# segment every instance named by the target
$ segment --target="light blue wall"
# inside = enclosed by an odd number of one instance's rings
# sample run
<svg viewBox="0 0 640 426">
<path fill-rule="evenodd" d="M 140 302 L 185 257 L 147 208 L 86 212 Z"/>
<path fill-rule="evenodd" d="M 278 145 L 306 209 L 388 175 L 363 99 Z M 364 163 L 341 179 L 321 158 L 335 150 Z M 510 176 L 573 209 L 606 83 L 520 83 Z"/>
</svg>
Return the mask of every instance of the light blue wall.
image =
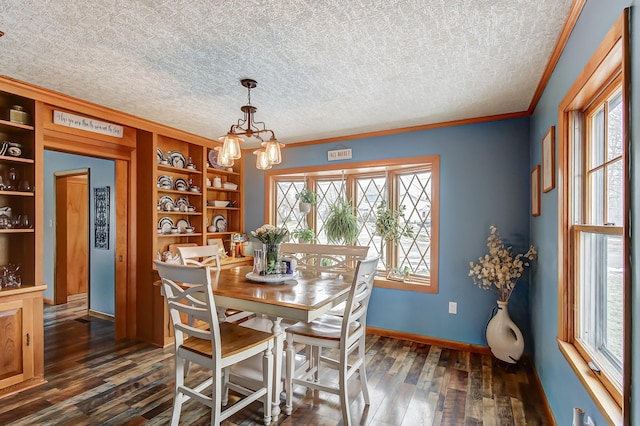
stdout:
<svg viewBox="0 0 640 426">
<path fill-rule="evenodd" d="M 506 242 L 519 248 L 527 247 L 529 236 L 529 149 L 528 144 L 529 118 L 521 118 L 494 122 L 453 127 L 341 142 L 340 145 L 353 149 L 353 162 L 425 155 L 440 155 L 441 180 L 440 201 L 439 294 L 430 294 L 375 288 L 371 299 L 368 320 L 369 326 L 486 346 L 484 329 L 496 300 L 496 296 L 475 286 L 468 274 L 470 262 L 486 252 L 486 240 L 491 224 L 498 226 Z M 245 231 L 253 230 L 264 223 L 264 174 L 254 167 L 254 156 L 248 154 L 245 158 Z M 327 164 L 327 151 L 336 147 L 333 143 L 298 147 L 287 147 L 283 152 L 283 168 L 311 166 Z M 529 337 L 527 281 L 521 281 L 518 286 L 509 307 L 512 318 Z M 448 314 L 448 301 L 458 302 L 458 315 Z"/>
<path fill-rule="evenodd" d="M 92 310 L 110 315 L 115 315 L 115 210 L 114 206 L 115 198 L 115 163 L 111 160 L 106 160 L 56 152 L 45 150 L 44 160 L 44 281 L 48 286 L 43 297 L 53 299 L 54 291 L 55 218 L 55 183 L 54 172 L 86 168 L 90 169 L 89 183 L 90 215 L 89 231 L 90 235 L 90 296 L 89 305 Z M 93 196 L 93 188 L 109 186 L 111 190 L 110 238 L 109 250 L 95 249 L 94 244 L 94 219 L 95 210 Z"/>
<path fill-rule="evenodd" d="M 530 294 L 531 304 L 531 319 L 535 348 L 535 364 L 558 425 L 571 424 L 572 407 L 581 407 L 599 425 L 607 424 L 598 409 L 560 352 L 557 345 L 558 323 L 558 193 L 557 189 L 541 195 L 541 205 L 542 215 L 531 219 L 531 242 L 538 247 L 540 254 L 537 267 L 532 274 Z M 548 128 L 558 123 L 558 105 L 625 7 L 638 3 L 630 0 L 588 0 L 573 32 L 531 119 L 531 167 L 541 163 L 541 141 Z M 638 76 L 640 32 L 632 30 L 633 80 Z M 633 92 L 632 99 L 632 123 L 639 123 L 640 95 L 636 81 L 632 81 Z M 634 360 L 638 360 L 640 352 L 638 333 L 638 316 L 634 320 Z M 640 306 L 638 291 L 638 270 L 634 274 L 634 306 Z M 632 164 L 638 164 L 637 148 L 632 150 Z M 640 410 L 636 409 L 633 424 L 640 424 Z M 636 391 L 634 395 L 635 407 L 640 407 L 640 394 Z M 632 381 L 637 384 L 640 376 L 636 365 Z M 637 247 L 639 239 L 637 233 L 633 233 L 632 246 Z M 638 187 L 635 183 L 633 190 L 636 194 L 633 198 L 634 207 L 638 199 Z M 638 18 L 632 15 L 632 29 L 640 24 Z M 638 266 L 638 251 L 634 250 L 634 264 Z M 637 223 L 637 209 L 633 209 L 634 213 L 633 223 Z M 637 137 L 632 137 L 634 147 L 638 146 Z M 639 181 L 634 169 L 634 182 Z"/>
</svg>

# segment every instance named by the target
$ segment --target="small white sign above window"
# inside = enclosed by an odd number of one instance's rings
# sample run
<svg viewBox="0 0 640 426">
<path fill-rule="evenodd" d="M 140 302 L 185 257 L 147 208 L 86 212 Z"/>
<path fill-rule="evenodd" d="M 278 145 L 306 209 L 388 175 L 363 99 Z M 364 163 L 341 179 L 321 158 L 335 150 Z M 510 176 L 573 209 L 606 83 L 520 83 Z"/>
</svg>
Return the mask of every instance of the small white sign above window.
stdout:
<svg viewBox="0 0 640 426">
<path fill-rule="evenodd" d="M 53 122 L 56 124 L 69 127 L 92 132 L 119 138 L 123 138 L 123 126 L 113 124 L 92 119 L 64 112 L 55 110 L 53 112 Z"/>
<path fill-rule="evenodd" d="M 352 149 L 348 148 L 349 149 L 344 149 L 334 150 L 328 151 L 328 161 L 344 160 L 351 159 L 352 157 Z"/>
</svg>

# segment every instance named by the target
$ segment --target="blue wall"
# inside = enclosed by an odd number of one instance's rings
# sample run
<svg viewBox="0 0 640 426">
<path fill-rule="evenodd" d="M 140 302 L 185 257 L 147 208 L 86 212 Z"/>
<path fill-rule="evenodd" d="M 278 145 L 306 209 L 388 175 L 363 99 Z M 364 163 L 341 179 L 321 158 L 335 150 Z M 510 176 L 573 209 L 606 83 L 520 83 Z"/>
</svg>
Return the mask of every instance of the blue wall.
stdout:
<svg viewBox="0 0 640 426">
<path fill-rule="evenodd" d="M 44 281 L 48 286 L 43 297 L 53 299 L 54 293 L 54 266 L 55 244 L 55 185 L 54 172 L 77 169 L 89 168 L 90 204 L 89 208 L 90 220 L 89 230 L 90 236 L 90 277 L 89 306 L 92 310 L 110 315 L 115 315 L 115 212 L 114 204 L 115 200 L 115 163 L 111 160 L 99 159 L 45 150 L 44 165 Z M 95 212 L 93 196 L 93 188 L 109 186 L 111 190 L 110 242 L 110 250 L 95 249 L 94 244 L 94 216 Z"/>
<path fill-rule="evenodd" d="M 340 145 L 353 149 L 353 162 L 425 155 L 440 155 L 441 180 L 440 201 L 439 294 L 431 294 L 375 288 L 371 299 L 368 320 L 369 326 L 486 346 L 484 328 L 496 303 L 496 296 L 475 286 L 468 275 L 469 263 L 486 253 L 486 240 L 491 224 L 497 225 L 505 241 L 519 250 L 527 247 L 529 238 L 529 118 L 521 118 L 501 121 L 437 129 L 341 142 Z M 264 223 L 264 174 L 254 167 L 254 155 L 245 155 L 245 231 L 253 230 Z M 336 147 L 332 143 L 299 147 L 288 147 L 283 150 L 284 161 L 281 168 L 298 167 L 327 164 L 327 151 Z M 509 307 L 511 315 L 530 343 L 527 281 L 523 280 L 516 289 Z M 458 302 L 458 315 L 448 314 L 448 301 Z"/>
<path fill-rule="evenodd" d="M 531 242 L 539 248 L 540 255 L 537 266 L 531 277 L 531 319 L 535 348 L 535 364 L 556 420 L 561 425 L 571 424 L 572 407 L 581 407 L 599 426 L 607 423 L 559 350 L 556 339 L 558 332 L 558 249 L 557 245 L 558 231 L 558 193 L 557 189 L 541 195 L 541 216 L 531 219 Z M 541 163 L 541 141 L 548 128 L 558 123 L 558 105 L 625 7 L 637 3 L 629 0 L 588 0 L 586 5 L 531 119 L 531 167 Z M 633 78 L 637 77 L 640 37 L 638 31 L 632 32 Z M 632 100 L 633 123 L 639 123 L 638 86 L 634 80 Z M 634 322 L 634 359 L 639 360 L 638 318 Z M 638 272 L 637 267 L 634 276 L 634 306 L 639 306 L 638 287 Z M 640 398 L 637 390 L 634 395 L 635 407 L 640 407 Z M 637 17 L 632 15 L 632 29 L 640 24 Z M 635 412 L 633 424 L 640 424 L 640 413 Z M 632 153 L 632 164 L 638 164 L 636 149 Z M 640 378 L 637 366 L 633 375 L 635 384 Z M 637 233 L 633 233 L 633 246 L 637 247 L 638 241 Z M 638 265 L 638 252 L 634 250 L 634 264 Z M 638 190 L 635 184 L 634 206 L 636 204 Z M 637 146 L 637 137 L 632 137 L 632 145 Z M 635 216 L 637 220 L 637 209 L 633 209 Z M 634 183 L 639 179 L 635 175 Z"/>
</svg>

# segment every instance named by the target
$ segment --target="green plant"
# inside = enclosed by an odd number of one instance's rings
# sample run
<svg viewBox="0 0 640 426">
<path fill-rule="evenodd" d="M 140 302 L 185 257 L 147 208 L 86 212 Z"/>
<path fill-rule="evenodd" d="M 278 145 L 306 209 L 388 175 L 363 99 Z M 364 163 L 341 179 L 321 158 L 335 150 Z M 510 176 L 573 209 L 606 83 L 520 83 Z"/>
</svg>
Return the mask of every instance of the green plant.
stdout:
<svg viewBox="0 0 640 426">
<path fill-rule="evenodd" d="M 315 232 L 312 229 L 308 228 L 298 228 L 291 233 L 292 237 L 304 241 L 308 243 L 315 242 L 316 240 Z"/>
<path fill-rule="evenodd" d="M 386 201 L 383 200 L 377 208 L 376 227 L 376 235 L 381 236 L 383 241 L 392 241 L 397 242 L 403 237 L 407 237 L 412 238 L 414 235 L 412 227 L 407 224 L 404 214 L 406 208 L 403 204 L 398 210 L 391 209 L 387 207 Z"/>
<path fill-rule="evenodd" d="M 305 187 L 297 194 L 296 195 L 296 199 L 300 202 L 306 203 L 310 204 L 315 205 L 317 201 L 317 194 L 313 191 L 310 190 Z"/>
<path fill-rule="evenodd" d="M 326 235 L 330 243 L 352 245 L 356 242 L 358 235 L 358 219 L 354 212 L 354 209 L 350 202 L 340 198 L 332 207 L 328 218 L 325 224 Z"/>
</svg>

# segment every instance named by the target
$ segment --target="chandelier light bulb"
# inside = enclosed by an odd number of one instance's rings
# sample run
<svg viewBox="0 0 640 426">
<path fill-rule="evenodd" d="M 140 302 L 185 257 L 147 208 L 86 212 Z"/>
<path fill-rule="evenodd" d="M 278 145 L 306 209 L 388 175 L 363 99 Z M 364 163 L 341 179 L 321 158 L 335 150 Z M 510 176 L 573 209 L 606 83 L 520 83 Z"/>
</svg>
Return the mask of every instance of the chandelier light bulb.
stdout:
<svg viewBox="0 0 640 426">
<path fill-rule="evenodd" d="M 241 158 L 240 142 L 244 141 L 237 136 L 232 133 L 228 133 L 227 135 L 221 138 L 223 143 L 222 151 L 226 153 L 232 159 L 237 159 Z"/>
<path fill-rule="evenodd" d="M 267 155 L 268 161 L 272 164 L 280 164 L 282 160 L 281 152 L 281 148 L 285 145 L 279 142 L 274 138 L 272 138 L 267 142 L 262 143 L 262 146 L 265 147 L 266 157 Z"/>
<path fill-rule="evenodd" d="M 225 153 L 223 149 L 220 149 L 219 147 L 215 149 L 219 150 L 218 151 L 217 161 L 220 166 L 225 167 L 232 167 L 234 164 L 234 159 L 227 154 L 229 153 Z"/>
<path fill-rule="evenodd" d="M 257 157 L 256 158 L 256 168 L 260 170 L 267 170 L 272 168 L 272 166 L 268 159 L 267 155 L 265 151 L 266 150 L 258 150 L 254 151 L 254 153 Z"/>
</svg>

